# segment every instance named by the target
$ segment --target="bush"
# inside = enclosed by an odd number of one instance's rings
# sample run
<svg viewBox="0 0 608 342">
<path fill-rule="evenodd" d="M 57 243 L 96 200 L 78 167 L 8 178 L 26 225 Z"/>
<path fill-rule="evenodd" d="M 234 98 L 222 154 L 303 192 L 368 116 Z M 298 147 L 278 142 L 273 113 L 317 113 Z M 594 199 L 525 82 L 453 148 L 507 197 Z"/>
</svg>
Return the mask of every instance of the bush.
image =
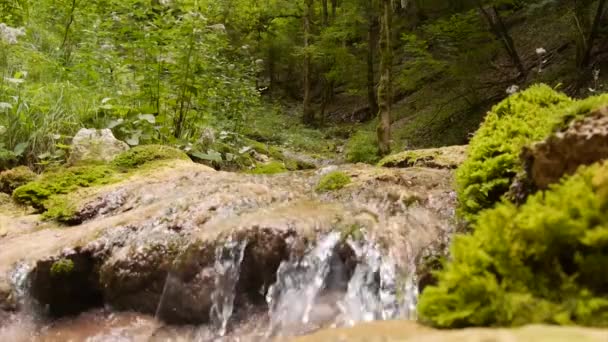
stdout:
<svg viewBox="0 0 608 342">
<path fill-rule="evenodd" d="M 169 160 L 174 159 L 191 160 L 184 152 L 172 147 L 159 145 L 141 145 L 143 146 L 138 146 L 120 154 L 114 160 L 112 164 L 120 168 L 127 169 L 131 169 L 139 167 L 149 162 L 161 160 Z"/>
<path fill-rule="evenodd" d="M 351 179 L 348 175 L 343 172 L 339 171 L 335 171 L 327 174 L 322 177 L 319 182 L 316 188 L 317 192 L 326 192 L 330 191 L 339 190 L 343 188 L 350 183 L 351 183 Z"/>
<path fill-rule="evenodd" d="M 504 202 L 478 216 L 473 235 L 456 237 L 451 249 L 452 259 L 438 275 L 438 285 L 425 288 L 420 299 L 418 308 L 421 320 L 440 328 L 457 328 L 469 326 L 504 326 L 534 323 L 575 324 L 608 327 L 608 278 L 604 275 L 608 266 L 608 162 L 582 168 L 574 175 L 551 186 L 549 190 L 533 195 L 520 207 Z"/>
<path fill-rule="evenodd" d="M 483 124 L 469 144 L 468 157 L 464 164 L 459 168 L 456 175 L 458 199 L 462 216 L 471 221 L 475 220 L 475 215 L 483 209 L 489 208 L 500 200 L 501 196 L 507 192 L 512 181 L 516 174 L 523 170 L 519 157 L 521 149 L 526 145 L 544 138 L 558 125 L 563 121 L 566 106 L 573 103 L 567 96 L 557 92 L 545 85 L 535 85 L 524 91 L 513 95 L 495 106 L 488 114 Z"/>
<path fill-rule="evenodd" d="M 381 158 L 378 156 L 377 143 L 377 139 L 375 133 L 366 131 L 359 131 L 351 137 L 346 146 L 346 158 L 348 162 L 356 163 L 359 162 L 371 164 L 375 164 Z"/>
<path fill-rule="evenodd" d="M 2 172 L 0 172 L 0 191 L 7 194 L 11 194 L 17 188 L 27 183 L 32 181 L 36 178 L 36 174 L 27 167 L 21 166 L 13 169 Z"/>
</svg>

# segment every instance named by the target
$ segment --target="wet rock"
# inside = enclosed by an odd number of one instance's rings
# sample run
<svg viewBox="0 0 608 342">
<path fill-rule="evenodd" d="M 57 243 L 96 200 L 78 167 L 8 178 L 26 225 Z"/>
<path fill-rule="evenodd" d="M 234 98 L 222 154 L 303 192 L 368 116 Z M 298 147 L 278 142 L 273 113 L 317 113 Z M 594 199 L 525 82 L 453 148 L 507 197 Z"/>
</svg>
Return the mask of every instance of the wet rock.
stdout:
<svg viewBox="0 0 608 342">
<path fill-rule="evenodd" d="M 575 172 L 580 165 L 589 165 L 608 157 L 608 107 L 604 107 L 581 119 L 575 120 L 565 129 L 552 135 L 544 141 L 536 144 L 522 152 L 522 157 L 530 178 L 538 189 L 546 189 L 550 184 L 558 182 L 565 175 L 569 175 Z"/>
<path fill-rule="evenodd" d="M 97 307 L 103 304 L 103 298 L 98 277 L 96 261 L 90 253 L 74 250 L 60 256 L 38 261 L 30 276 L 30 292 L 33 298 L 46 307 L 50 315 L 55 316 L 73 315 L 90 308 Z"/>
<path fill-rule="evenodd" d="M 329 342 L 342 341 L 357 342 L 362 341 L 414 342 L 475 342 L 482 341 L 505 342 L 543 342 L 564 341 L 601 342 L 605 341 L 608 333 L 605 329 L 599 329 L 576 327 L 563 327 L 536 325 L 509 329 L 475 328 L 456 330 L 446 330 L 440 331 L 427 328 L 411 321 L 384 321 L 359 324 L 351 328 L 328 329 L 317 332 L 312 335 L 291 339 L 295 342 Z"/>
<path fill-rule="evenodd" d="M 281 262 L 302 257 L 322 234 L 339 231 L 343 239 L 369 238 L 376 240 L 401 266 L 411 267 L 420 253 L 451 230 L 455 199 L 450 188 L 452 181 L 450 170 L 421 168 L 393 169 L 356 165 L 337 167 L 353 180 L 348 187 L 328 193 L 316 193 L 315 188 L 322 174 L 312 171 L 261 176 L 221 172 L 184 160 L 179 160 L 139 175 L 131 175 L 127 181 L 99 187 L 91 195 L 80 189 L 78 195 L 82 200 L 79 215 L 88 220 L 76 226 L 57 229 L 42 227 L 0 239 L 0 287 L 8 283 L 6 275 L 17 261 L 24 261 L 36 265 L 31 281 L 34 296 L 55 315 L 73 313 L 95 305 L 107 304 L 116 309 L 144 312 L 172 323 L 200 323 L 210 321 L 211 296 L 217 287 L 216 252 L 230 240 L 246 243 L 236 285 L 235 309 L 238 317 L 248 317 L 240 312 L 252 307 L 265 309 L 265 292 L 276 280 L 276 272 Z M 357 263 L 355 252 L 342 242 L 331 260 L 332 290 L 342 292 Z M 80 304 L 71 303 L 77 297 Z"/>
<path fill-rule="evenodd" d="M 73 137 L 69 161 L 72 165 L 84 162 L 110 162 L 119 154 L 128 150 L 129 146 L 125 143 L 116 139 L 110 129 L 103 129 L 99 130 L 93 129 L 85 129 L 83 128 Z"/>
</svg>

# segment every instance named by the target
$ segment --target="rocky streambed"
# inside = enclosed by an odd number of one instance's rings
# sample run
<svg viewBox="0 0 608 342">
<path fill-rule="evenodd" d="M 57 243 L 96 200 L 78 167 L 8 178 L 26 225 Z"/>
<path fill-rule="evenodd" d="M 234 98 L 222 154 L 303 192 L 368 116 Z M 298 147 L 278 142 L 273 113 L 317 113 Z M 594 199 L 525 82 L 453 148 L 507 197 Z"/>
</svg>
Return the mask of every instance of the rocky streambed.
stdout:
<svg viewBox="0 0 608 342">
<path fill-rule="evenodd" d="M 0 336 L 14 340 L 145 340 L 158 337 L 164 340 L 211 340 L 215 338 L 260 340 L 305 334 L 324 327 L 347 326 L 363 321 L 415 317 L 416 297 L 420 287 L 428 281 L 433 258 L 443 253 L 454 226 L 454 199 L 451 170 L 421 167 L 392 169 L 358 165 L 332 166 L 316 170 L 263 176 L 221 172 L 184 160 L 175 160 L 132 174 L 116 184 L 79 190 L 69 195 L 79 199 L 71 227 L 44 220 L 6 201 L 2 206 L 0 248 Z M 327 174 L 340 172 L 350 180 L 339 187 L 319 189 L 319 183 Z"/>
</svg>

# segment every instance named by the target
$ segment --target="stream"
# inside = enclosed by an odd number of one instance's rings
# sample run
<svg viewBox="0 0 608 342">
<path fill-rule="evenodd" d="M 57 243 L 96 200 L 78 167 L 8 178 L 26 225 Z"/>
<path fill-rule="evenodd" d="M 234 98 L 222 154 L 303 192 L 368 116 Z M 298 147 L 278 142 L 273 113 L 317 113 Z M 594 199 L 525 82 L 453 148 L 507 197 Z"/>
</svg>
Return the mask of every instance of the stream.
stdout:
<svg viewBox="0 0 608 342">
<path fill-rule="evenodd" d="M 339 191 L 320 194 L 313 187 L 324 174 L 336 168 L 271 176 L 252 176 L 209 171 L 186 164 L 109 187 L 91 197 L 86 210 L 95 212 L 88 221 L 70 228 L 41 227 L 10 232 L 0 243 L 0 271 L 7 270 L 6 284 L 10 284 L 13 310 L 0 311 L 0 341 L 281 341 L 331 327 L 347 327 L 363 322 L 398 319 L 416 320 L 416 298 L 428 270 L 418 269 L 424 259 L 445 249 L 452 229 L 454 195 L 450 189 L 451 173 L 447 170 L 423 169 L 382 169 L 366 166 L 340 166 L 353 179 L 352 184 Z M 73 266 L 69 272 L 58 272 L 56 266 L 62 262 Z M 38 241 L 36 253 L 23 253 L 32 241 Z M 22 228 L 24 217 L 12 217 Z"/>
</svg>

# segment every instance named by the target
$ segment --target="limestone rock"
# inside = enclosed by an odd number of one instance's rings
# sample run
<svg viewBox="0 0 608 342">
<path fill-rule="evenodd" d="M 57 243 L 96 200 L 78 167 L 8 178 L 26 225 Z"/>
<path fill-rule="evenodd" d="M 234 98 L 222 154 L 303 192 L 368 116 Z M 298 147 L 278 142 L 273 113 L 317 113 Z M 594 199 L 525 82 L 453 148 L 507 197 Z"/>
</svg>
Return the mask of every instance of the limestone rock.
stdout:
<svg viewBox="0 0 608 342">
<path fill-rule="evenodd" d="M 73 165 L 82 162 L 110 162 L 119 154 L 129 149 L 129 146 L 125 143 L 116 139 L 110 129 L 103 129 L 99 130 L 82 128 L 73 138 L 71 151 L 68 163 Z"/>
<path fill-rule="evenodd" d="M 537 143 L 531 147 L 524 150 L 522 156 L 528 175 L 538 189 L 546 189 L 549 185 L 558 181 L 565 175 L 569 175 L 575 172 L 580 165 L 589 165 L 608 157 L 608 107 L 604 107 L 581 119 L 575 120 L 565 129 L 552 135 L 544 141 Z"/>
</svg>

